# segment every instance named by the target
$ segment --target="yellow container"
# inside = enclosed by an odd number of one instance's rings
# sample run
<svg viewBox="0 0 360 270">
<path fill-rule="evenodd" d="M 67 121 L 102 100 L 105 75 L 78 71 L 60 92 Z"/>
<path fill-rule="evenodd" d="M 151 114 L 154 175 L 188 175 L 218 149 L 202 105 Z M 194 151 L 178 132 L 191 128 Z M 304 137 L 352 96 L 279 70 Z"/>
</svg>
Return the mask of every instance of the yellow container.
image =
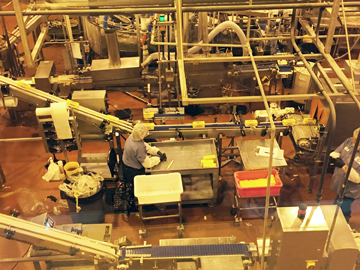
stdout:
<svg viewBox="0 0 360 270">
<path fill-rule="evenodd" d="M 295 124 L 296 124 L 296 120 L 294 119 L 286 119 L 282 120 L 283 127 L 284 126 L 291 126 Z"/>
<path fill-rule="evenodd" d="M 154 114 L 155 116 L 154 112 L 143 112 L 143 116 L 144 120 L 148 120 L 154 118 Z"/>
<path fill-rule="evenodd" d="M 258 125 L 258 121 L 256 120 L 245 120 L 245 125 L 246 127 L 257 126 Z"/>
<path fill-rule="evenodd" d="M 194 121 L 192 124 L 193 128 L 205 128 L 205 121 Z"/>
<path fill-rule="evenodd" d="M 213 160 L 211 161 L 216 162 L 216 157 L 217 159 L 216 155 L 205 155 L 207 156 L 203 156 L 203 160 Z"/>
<path fill-rule="evenodd" d="M 143 123 L 148 129 L 149 130 L 154 130 L 155 124 L 153 123 Z"/>
<path fill-rule="evenodd" d="M 304 118 L 303 120 L 303 124 L 316 124 L 316 119 L 310 118 Z"/>
<path fill-rule="evenodd" d="M 67 177 L 68 177 L 78 172 L 79 167 L 79 163 L 77 162 L 69 162 L 65 164 L 64 169 Z"/>
<path fill-rule="evenodd" d="M 201 160 L 201 167 L 206 168 L 216 167 L 216 163 L 212 160 L 203 160 L 205 159 Z"/>
</svg>

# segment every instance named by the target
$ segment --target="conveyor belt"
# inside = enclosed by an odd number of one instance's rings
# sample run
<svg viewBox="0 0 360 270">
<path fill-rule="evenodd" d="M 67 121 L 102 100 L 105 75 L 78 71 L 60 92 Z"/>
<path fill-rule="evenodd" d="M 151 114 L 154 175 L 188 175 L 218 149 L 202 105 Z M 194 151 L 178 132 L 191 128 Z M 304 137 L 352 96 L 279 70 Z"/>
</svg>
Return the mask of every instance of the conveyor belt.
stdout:
<svg viewBox="0 0 360 270">
<path fill-rule="evenodd" d="M 178 125 L 155 125 L 154 130 L 155 131 L 164 131 L 174 129 L 193 129 L 192 124 L 182 124 Z M 224 124 L 218 124 L 214 123 L 212 124 L 205 124 L 205 128 L 246 128 L 244 124 L 236 124 L 232 123 Z M 258 127 L 270 127 L 270 123 L 260 123 L 259 122 Z M 278 122 L 274 122 L 275 126 L 284 127 L 281 121 L 276 121 Z"/>
<path fill-rule="evenodd" d="M 145 257 L 159 258 L 180 257 L 204 256 L 225 255 L 251 255 L 248 249 L 246 244 L 218 244 L 214 245 L 198 245 L 176 246 L 165 246 L 130 248 L 122 248 L 122 260 L 131 257 L 141 257 L 142 255 Z"/>
</svg>

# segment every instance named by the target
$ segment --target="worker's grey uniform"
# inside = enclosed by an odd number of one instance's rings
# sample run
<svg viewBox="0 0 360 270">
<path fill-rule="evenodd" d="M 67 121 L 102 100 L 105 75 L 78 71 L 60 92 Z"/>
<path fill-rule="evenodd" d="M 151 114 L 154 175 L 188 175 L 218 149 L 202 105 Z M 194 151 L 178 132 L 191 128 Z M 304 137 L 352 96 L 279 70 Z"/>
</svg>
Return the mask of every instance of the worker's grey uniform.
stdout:
<svg viewBox="0 0 360 270">
<path fill-rule="evenodd" d="M 360 183 L 355 183 L 351 181 L 348 181 L 344 192 L 344 199 L 343 203 L 341 207 L 343 211 L 345 217 L 350 217 L 351 211 L 351 203 L 356 199 L 360 197 Z M 352 153 L 354 149 L 354 146 L 352 142 L 353 138 L 351 137 L 343 142 L 334 152 L 340 153 L 340 157 L 346 165 L 349 165 Z M 346 174 L 341 168 L 335 166 L 334 172 L 330 186 L 330 187 L 339 197 L 340 193 L 341 187 L 344 182 Z M 355 158 L 352 167 L 360 175 L 360 152 L 359 148 L 356 152 Z"/>
<path fill-rule="evenodd" d="M 132 136 L 129 136 L 125 143 L 123 155 L 123 161 L 125 165 L 136 169 L 140 169 L 144 168 L 142 164 L 144 162 L 147 155 L 146 147 L 143 140 L 137 141 L 133 140 Z"/>
<path fill-rule="evenodd" d="M 137 175 L 141 175 L 145 174 L 145 169 L 142 164 L 144 162 L 147 155 L 146 147 L 143 140 L 137 141 L 133 140 L 132 136 L 129 136 L 125 143 L 123 155 L 123 173 L 125 181 L 132 182 L 133 184 L 134 177 Z"/>
</svg>

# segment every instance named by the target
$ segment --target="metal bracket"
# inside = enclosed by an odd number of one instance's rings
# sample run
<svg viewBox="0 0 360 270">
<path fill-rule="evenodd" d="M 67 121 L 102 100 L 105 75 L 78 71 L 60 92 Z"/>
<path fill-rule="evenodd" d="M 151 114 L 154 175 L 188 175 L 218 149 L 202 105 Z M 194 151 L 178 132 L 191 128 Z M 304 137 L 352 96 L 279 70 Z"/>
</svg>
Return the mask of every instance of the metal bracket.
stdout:
<svg viewBox="0 0 360 270">
<path fill-rule="evenodd" d="M 83 231 L 83 230 L 75 228 L 72 227 L 71 230 L 71 232 L 76 232 L 77 235 L 82 235 Z"/>
<path fill-rule="evenodd" d="M 4 231 L 6 235 L 6 239 L 11 239 L 11 238 L 15 233 L 15 231 L 9 229 L 5 229 Z"/>
<path fill-rule="evenodd" d="M 10 93 L 9 84 L 2 84 L 1 87 L 1 94 L 4 95 L 9 95 Z"/>
<path fill-rule="evenodd" d="M 75 256 L 80 250 L 80 249 L 74 247 L 70 247 L 69 251 L 69 255 L 71 256 Z"/>
</svg>

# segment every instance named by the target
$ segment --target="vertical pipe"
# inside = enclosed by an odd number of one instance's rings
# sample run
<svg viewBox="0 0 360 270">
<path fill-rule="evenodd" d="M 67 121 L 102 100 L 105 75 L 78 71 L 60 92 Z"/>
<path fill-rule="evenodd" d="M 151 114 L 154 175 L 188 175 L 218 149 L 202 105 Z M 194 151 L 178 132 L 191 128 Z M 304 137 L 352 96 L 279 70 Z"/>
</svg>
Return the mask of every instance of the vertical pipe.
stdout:
<svg viewBox="0 0 360 270">
<path fill-rule="evenodd" d="M 162 109 L 162 100 L 161 89 L 162 91 L 161 82 L 161 51 L 161 47 L 159 42 L 158 49 L 158 60 L 159 58 L 158 65 L 158 76 L 159 98 L 159 108 Z M 160 30 L 158 27 L 158 42 L 160 39 Z"/>
<path fill-rule="evenodd" d="M 7 47 L 8 47 L 7 53 L 9 57 L 11 64 L 10 63 L 11 69 L 10 67 L 11 75 L 14 76 L 21 76 L 21 74 L 19 70 L 18 63 L 12 46 L 10 42 L 8 34 L 5 20 L 4 16 L 1 16 L 1 19 L 5 37 L 7 43 Z M 0 3 L 0 11 L 2 11 L 2 8 Z"/>
<path fill-rule="evenodd" d="M 359 146 L 360 138 L 360 132 L 357 137 L 351 157 L 345 177 L 344 183 L 341 187 L 340 194 L 338 197 L 337 201 L 337 205 L 334 217 L 329 233 L 327 240 L 326 247 L 325 249 L 327 253 L 329 253 L 331 238 L 335 225 L 337 217 L 340 207 L 343 202 L 344 194 L 346 186 L 349 180 L 348 178 L 351 170 L 352 169 L 352 165 L 355 158 L 356 153 Z"/>
<path fill-rule="evenodd" d="M 274 147 L 275 135 L 275 130 L 276 130 L 274 122 L 271 116 L 270 110 L 262 83 L 251 49 L 249 43 L 247 43 L 249 53 L 257 82 L 262 96 L 264 105 L 267 113 L 269 115 L 271 131 L 270 138 L 270 152 L 267 182 L 266 198 L 265 207 L 264 223 L 263 230 L 263 243 L 261 261 L 261 269 L 264 270 L 265 268 L 265 260 L 264 262 L 265 255 L 266 233 L 268 214 L 269 210 L 270 188 L 271 176 Z"/>
<path fill-rule="evenodd" d="M 248 15 L 247 30 L 247 40 L 249 40 L 250 36 L 250 32 L 251 16 L 251 10 L 249 10 Z M 250 0 L 249 3 L 249 5 L 252 5 L 252 0 Z"/>
<path fill-rule="evenodd" d="M 311 76 L 312 80 L 316 83 L 318 87 L 320 92 L 322 93 L 329 104 L 330 109 L 331 113 L 330 116 L 332 117 L 331 126 L 332 131 L 330 132 L 329 139 L 327 146 L 324 162 L 321 174 L 318 191 L 316 195 L 316 200 L 319 205 L 321 199 L 322 193 L 322 189 L 325 177 L 325 176 L 329 161 L 329 157 L 331 150 L 333 139 L 335 132 L 336 118 L 336 114 L 334 105 L 329 97 L 326 92 L 325 89 L 314 72 L 309 64 L 301 52 L 295 41 L 295 28 L 297 23 L 296 14 L 296 9 L 293 9 L 291 31 L 290 30 L 291 42 L 293 47 L 305 65 Z"/>
<path fill-rule="evenodd" d="M 74 41 L 71 25 L 69 15 L 64 15 L 65 25 L 66 23 L 66 29 L 69 37 L 69 41 L 71 42 L 75 42 Z"/>
<path fill-rule="evenodd" d="M 319 8 L 319 13 L 318 17 L 317 24 L 315 32 L 316 33 L 316 37 L 317 39 L 319 35 L 319 31 L 321 22 L 322 15 L 324 8 L 322 7 Z"/>
<path fill-rule="evenodd" d="M 176 46 L 178 58 L 177 60 L 178 62 L 178 68 L 179 76 L 180 88 L 182 96 L 182 100 L 183 106 L 187 106 L 188 95 L 186 81 L 184 67 L 184 61 L 183 46 L 182 25 L 182 0 L 174 0 L 175 5 L 176 9 L 176 41 L 177 45 Z"/>
<path fill-rule="evenodd" d="M 199 15 L 199 25 L 201 29 L 201 35 L 200 42 L 202 39 L 203 43 L 207 44 L 209 43 L 208 30 L 208 24 L 207 12 L 200 12 Z M 203 53 L 206 55 L 208 55 L 209 49 L 208 47 L 203 47 Z"/>
<path fill-rule="evenodd" d="M 191 13 L 186 12 L 184 13 L 183 14 L 183 42 L 186 43 L 188 42 L 188 33 L 187 33 L 189 29 L 189 14 Z"/>
<path fill-rule="evenodd" d="M 13 4 L 17 22 L 22 42 L 25 55 L 25 57 L 28 67 L 34 67 L 34 62 L 32 58 L 30 49 L 29 44 L 27 38 L 26 28 L 25 27 L 22 13 L 20 5 L 19 0 L 13 0 Z"/>
<path fill-rule="evenodd" d="M 119 67 L 121 64 L 120 56 L 119 52 L 118 45 L 116 30 L 114 29 L 106 29 L 105 31 L 104 29 L 107 45 L 108 54 L 109 60 L 109 66 L 112 67 Z"/>
<path fill-rule="evenodd" d="M 141 37 L 140 33 L 141 23 L 141 19 L 139 15 L 137 13 L 135 16 L 136 21 L 136 25 L 137 41 L 138 52 L 139 60 L 139 65 L 143 62 L 141 51 Z"/>
<path fill-rule="evenodd" d="M 328 32 L 325 45 L 325 53 L 330 53 L 333 41 L 333 37 L 334 35 L 337 22 L 338 13 L 340 8 L 340 1 L 342 0 L 334 0 L 330 17 L 330 22 L 328 30 Z"/>
</svg>

